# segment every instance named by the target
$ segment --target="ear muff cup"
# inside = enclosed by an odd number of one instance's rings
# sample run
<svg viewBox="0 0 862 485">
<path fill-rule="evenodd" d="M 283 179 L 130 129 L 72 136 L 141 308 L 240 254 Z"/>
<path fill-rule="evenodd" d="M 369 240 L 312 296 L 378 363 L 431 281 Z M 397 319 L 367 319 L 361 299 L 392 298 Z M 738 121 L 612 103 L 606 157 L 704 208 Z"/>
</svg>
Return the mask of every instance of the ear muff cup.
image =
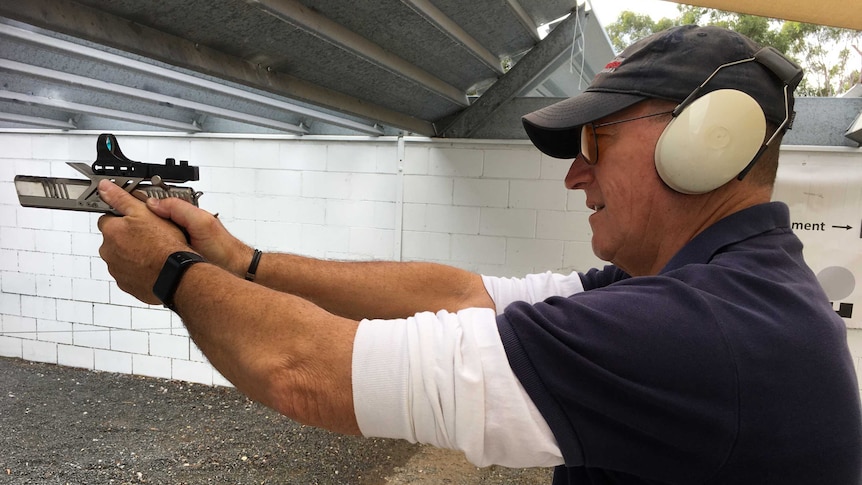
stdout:
<svg viewBox="0 0 862 485">
<path fill-rule="evenodd" d="M 671 188 L 684 194 L 702 194 L 720 187 L 735 177 L 749 164 L 764 142 L 766 130 L 765 116 L 759 104 L 750 96 L 738 90 L 723 89 L 711 92 L 695 100 L 668 124 L 657 143 L 655 151 L 655 163 L 659 176 Z"/>
</svg>

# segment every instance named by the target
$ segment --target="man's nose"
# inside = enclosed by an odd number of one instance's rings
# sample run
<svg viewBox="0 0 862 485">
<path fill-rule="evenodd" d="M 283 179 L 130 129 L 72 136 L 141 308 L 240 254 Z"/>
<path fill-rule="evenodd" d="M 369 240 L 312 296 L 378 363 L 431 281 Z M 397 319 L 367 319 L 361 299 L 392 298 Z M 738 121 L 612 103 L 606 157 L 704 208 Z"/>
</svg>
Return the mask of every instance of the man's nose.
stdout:
<svg viewBox="0 0 862 485">
<path fill-rule="evenodd" d="M 579 154 L 573 161 L 565 177 L 564 181 L 566 188 L 571 190 L 582 189 L 593 180 L 593 167 L 587 164 L 583 156 Z"/>
</svg>

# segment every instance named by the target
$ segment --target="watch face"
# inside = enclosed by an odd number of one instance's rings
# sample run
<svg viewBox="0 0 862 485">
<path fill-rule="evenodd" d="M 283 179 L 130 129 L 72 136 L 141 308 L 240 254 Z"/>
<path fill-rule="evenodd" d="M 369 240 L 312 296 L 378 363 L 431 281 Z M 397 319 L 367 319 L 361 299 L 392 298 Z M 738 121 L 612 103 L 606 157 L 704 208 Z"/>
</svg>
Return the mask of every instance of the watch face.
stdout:
<svg viewBox="0 0 862 485">
<path fill-rule="evenodd" d="M 185 264 L 191 261 L 198 262 L 204 260 L 200 256 L 194 253 L 188 252 L 179 252 L 171 254 L 171 257 L 175 257 L 177 261 L 180 265 Z"/>
</svg>

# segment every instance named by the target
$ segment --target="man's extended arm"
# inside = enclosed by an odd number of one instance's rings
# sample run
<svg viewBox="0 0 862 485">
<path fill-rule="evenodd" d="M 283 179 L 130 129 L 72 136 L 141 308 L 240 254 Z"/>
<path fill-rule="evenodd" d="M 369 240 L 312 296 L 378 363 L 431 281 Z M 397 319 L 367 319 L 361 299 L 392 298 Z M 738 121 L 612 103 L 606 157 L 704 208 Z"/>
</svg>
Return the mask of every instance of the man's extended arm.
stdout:
<svg viewBox="0 0 862 485">
<path fill-rule="evenodd" d="M 254 282 L 275 290 L 300 296 L 335 314 L 350 318 L 403 318 L 422 311 L 457 310 L 472 307 L 494 307 L 480 275 L 445 265 L 421 262 L 358 262 L 328 261 L 288 254 L 267 252 L 261 256 Z M 192 247 L 210 261 L 237 276 L 244 277 L 252 259 L 253 249 L 229 234 L 217 218 L 180 200 L 149 200 L 148 205 L 153 212 L 187 229 Z"/>
<path fill-rule="evenodd" d="M 340 432 L 355 434 L 359 432 L 354 413 L 351 380 L 351 361 L 353 341 L 358 323 L 332 314 L 299 297 L 271 290 L 236 277 L 212 264 L 200 263 L 189 267 L 174 294 L 174 303 L 195 342 L 216 368 L 242 392 L 298 421 Z M 144 204 L 114 184 L 104 181 L 99 185 L 101 198 L 125 216 L 119 217 L 107 215 L 99 219 L 99 227 L 105 238 L 99 251 L 120 288 L 148 304 L 160 303 L 153 293 L 153 286 L 164 262 L 171 253 L 190 250 L 179 228 L 150 212 Z"/>
<path fill-rule="evenodd" d="M 351 380 L 351 360 L 353 343 L 358 323 L 334 315 L 299 297 L 261 287 L 237 278 L 210 264 L 196 264 L 189 269 L 175 295 L 175 303 L 192 338 L 215 367 L 243 393 L 293 419 L 303 423 L 343 433 L 358 434 L 359 430 L 355 417 Z"/>
<path fill-rule="evenodd" d="M 344 433 L 395 437 L 463 450 L 478 465 L 497 463 L 512 466 L 545 466 L 559 464 L 561 456 L 550 430 L 507 364 L 492 310 L 471 308 L 458 313 L 426 312 L 407 319 L 358 322 L 337 316 L 302 298 L 249 282 L 213 264 L 200 263 L 189 266 L 172 297 L 173 308 L 181 315 L 191 337 L 216 368 L 244 394 L 300 422 Z M 101 186 L 103 198 L 125 216 L 104 216 L 98 221 L 105 240 L 99 251 L 120 288 L 147 303 L 159 303 L 152 290 L 164 260 L 172 253 L 190 249 L 179 228 L 148 210 L 141 202 L 109 182 Z"/>
</svg>

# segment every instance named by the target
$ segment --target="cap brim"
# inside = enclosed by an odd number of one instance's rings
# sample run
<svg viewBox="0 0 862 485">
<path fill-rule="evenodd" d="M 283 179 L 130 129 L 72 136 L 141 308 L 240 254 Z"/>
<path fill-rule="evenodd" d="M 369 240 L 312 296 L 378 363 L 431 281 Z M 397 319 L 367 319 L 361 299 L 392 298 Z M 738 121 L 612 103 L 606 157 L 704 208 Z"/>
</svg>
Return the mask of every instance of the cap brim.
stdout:
<svg viewBox="0 0 862 485">
<path fill-rule="evenodd" d="M 633 105 L 648 98 L 641 95 L 593 91 L 589 91 L 533 112 L 522 117 L 522 123 L 527 134 L 535 146 L 544 153 L 554 158 L 573 159 L 580 153 L 580 127 L 586 123 L 597 120 Z"/>
</svg>

